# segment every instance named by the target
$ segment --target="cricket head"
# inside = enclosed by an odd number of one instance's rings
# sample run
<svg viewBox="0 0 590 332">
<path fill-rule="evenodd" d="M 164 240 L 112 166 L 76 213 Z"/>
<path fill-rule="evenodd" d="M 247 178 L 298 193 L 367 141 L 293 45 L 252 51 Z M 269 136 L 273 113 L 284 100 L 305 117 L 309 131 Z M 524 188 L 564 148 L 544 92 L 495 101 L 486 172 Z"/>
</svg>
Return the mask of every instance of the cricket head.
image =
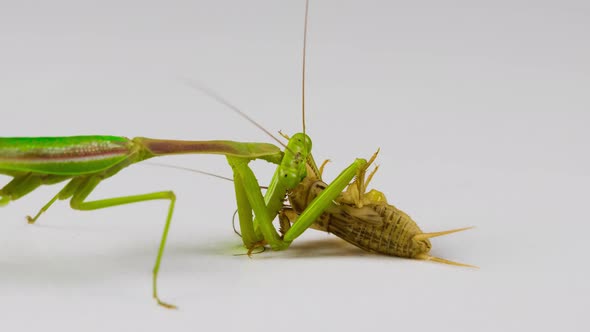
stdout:
<svg viewBox="0 0 590 332">
<path fill-rule="evenodd" d="M 303 133 L 297 133 L 290 138 L 285 149 L 285 153 L 279 169 L 279 176 L 286 184 L 289 189 L 293 189 L 300 182 L 304 179 L 307 173 L 306 170 L 306 163 L 307 159 L 310 155 L 312 146 L 312 142 L 309 136 Z"/>
<path fill-rule="evenodd" d="M 455 262 L 441 258 L 432 256 L 428 254 L 431 248 L 431 244 L 429 240 L 431 238 L 450 234 L 466 230 L 473 228 L 474 227 L 467 227 L 463 228 L 439 232 L 429 233 L 420 233 L 415 235 L 411 238 L 412 244 L 416 249 L 416 253 L 413 258 L 434 261 L 440 263 L 451 265 L 467 267 L 478 268 L 476 266 Z"/>
</svg>

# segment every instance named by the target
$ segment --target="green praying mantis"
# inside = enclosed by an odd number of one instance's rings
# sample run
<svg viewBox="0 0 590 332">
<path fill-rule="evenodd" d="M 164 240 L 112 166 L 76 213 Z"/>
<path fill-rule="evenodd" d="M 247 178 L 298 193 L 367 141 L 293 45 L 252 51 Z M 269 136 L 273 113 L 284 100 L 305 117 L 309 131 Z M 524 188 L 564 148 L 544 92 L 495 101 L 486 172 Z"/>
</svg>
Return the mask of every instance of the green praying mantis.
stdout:
<svg viewBox="0 0 590 332">
<path fill-rule="evenodd" d="M 279 235 L 271 223 L 282 207 L 282 203 L 287 191 L 292 190 L 305 176 L 305 161 L 311 147 L 311 140 L 305 134 L 295 134 L 290 140 L 284 152 L 269 143 L 246 143 L 227 141 L 179 141 L 143 138 L 139 137 L 132 139 L 114 136 L 40 137 L 0 138 L 0 173 L 14 178 L 0 190 L 0 203 L 4 205 L 26 195 L 40 186 L 69 181 L 34 217 L 27 217 L 29 223 L 35 223 L 42 213 L 49 209 L 55 201 L 69 199 L 72 209 L 88 211 L 152 200 L 169 200 L 168 213 L 153 272 L 153 295 L 159 304 L 169 308 L 175 307 L 159 299 L 157 287 L 157 279 L 175 204 L 176 197 L 172 191 L 165 191 L 91 201 L 85 200 L 101 181 L 116 174 L 122 169 L 132 164 L 158 156 L 183 153 L 205 153 L 225 155 L 233 170 L 240 223 L 244 245 L 251 249 L 266 243 L 276 250 L 286 249 L 322 212 L 325 208 L 344 188 L 354 176 L 358 167 L 367 162 L 359 159 L 344 171 L 331 188 L 323 193 L 323 199 L 319 200 L 300 217 L 300 221 L 283 236 Z M 255 159 L 261 159 L 277 164 L 277 169 L 265 197 L 261 193 L 257 179 L 247 163 Z M 251 216 L 253 210 L 256 218 Z"/>
<path fill-rule="evenodd" d="M 435 233 L 422 233 L 409 216 L 387 203 L 383 194 L 374 190 L 367 193 L 366 188 L 375 171 L 365 179 L 365 172 L 376 156 L 368 160 L 357 158 L 328 185 L 321 181 L 322 166 L 318 169 L 311 154 L 312 141 L 305 131 L 305 55 L 309 1 L 306 0 L 303 48 L 303 132 L 292 135 L 286 145 L 277 140 L 285 150 L 269 143 L 253 143 L 218 140 L 200 141 L 183 141 L 137 137 L 132 139 L 118 136 L 28 137 L 0 138 L 0 174 L 11 176 L 12 180 L 0 190 L 0 205 L 5 205 L 26 195 L 41 186 L 66 182 L 65 186 L 32 217 L 26 216 L 31 225 L 58 200 L 69 200 L 72 209 L 88 211 L 153 200 L 169 200 L 168 212 L 153 271 L 152 293 L 157 303 L 167 308 L 176 307 L 160 299 L 158 292 L 158 277 L 175 206 L 176 196 L 171 190 L 90 201 L 86 199 L 102 181 L 113 176 L 130 165 L 156 157 L 178 154 L 215 154 L 225 156 L 232 169 L 242 241 L 249 251 L 267 245 L 274 250 L 284 250 L 307 229 L 311 227 L 331 232 L 364 249 L 397 256 L 432 260 L 450 264 L 463 265 L 427 255 L 430 248 L 429 238 L 459 231 L 464 229 Z M 248 164 L 254 160 L 262 160 L 278 165 L 264 196 L 256 177 Z M 243 112 L 214 94 L 208 94 L 250 120 Z M 274 226 L 273 221 L 279 214 L 281 227 L 279 232 Z M 287 197 L 291 203 L 291 208 L 283 205 Z M 373 244 L 378 239 L 378 245 Z"/>
</svg>

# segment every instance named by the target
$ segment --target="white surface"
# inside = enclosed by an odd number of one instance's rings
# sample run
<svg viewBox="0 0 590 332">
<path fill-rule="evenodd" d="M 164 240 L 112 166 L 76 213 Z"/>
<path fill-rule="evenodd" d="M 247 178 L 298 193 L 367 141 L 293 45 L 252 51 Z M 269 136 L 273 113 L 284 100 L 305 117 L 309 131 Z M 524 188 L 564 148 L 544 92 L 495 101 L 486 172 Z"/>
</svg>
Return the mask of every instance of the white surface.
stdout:
<svg viewBox="0 0 590 332">
<path fill-rule="evenodd" d="M 373 184 L 429 232 L 472 225 L 477 229 L 434 240 L 434 255 L 481 266 L 475 270 L 366 254 L 330 235 L 309 232 L 287 252 L 268 252 L 250 259 L 236 256 L 240 242 L 230 229 L 234 200 L 231 183 L 186 172 L 136 165 L 103 183 L 94 193 L 95 198 L 173 189 L 179 198 L 160 278 L 161 298 L 181 306 L 177 313 L 157 307 L 150 297 L 151 271 L 165 215 L 165 202 L 152 202 L 92 212 L 71 211 L 67 203 L 57 204 L 32 227 L 25 224 L 24 216 L 35 212 L 60 188 L 47 186 L 0 210 L 0 322 L 3 331 L 182 331 L 236 329 L 251 331 L 367 330 L 518 331 L 589 330 L 586 314 L 590 301 L 587 249 L 590 164 L 588 153 L 590 109 L 590 5 L 585 1 L 489 1 L 476 6 L 473 1 L 403 3 L 388 1 L 312 1 L 310 8 L 308 86 L 308 126 L 317 159 L 331 158 L 327 176 L 333 176 L 356 157 L 368 157 L 381 146 L 380 170 Z M 294 1 L 62 1 L 2 2 L 0 13 L 0 122 L 2 136 L 102 134 L 188 139 L 233 139 L 243 141 L 270 141 L 264 134 L 215 102 L 183 85 L 182 78 L 194 79 L 215 90 L 271 130 L 300 131 L 300 58 L 304 2 Z M 188 156 L 158 161 L 230 175 L 230 170 L 219 156 Z M 262 183 L 270 177 L 271 169 L 263 165 L 256 170 Z"/>
</svg>

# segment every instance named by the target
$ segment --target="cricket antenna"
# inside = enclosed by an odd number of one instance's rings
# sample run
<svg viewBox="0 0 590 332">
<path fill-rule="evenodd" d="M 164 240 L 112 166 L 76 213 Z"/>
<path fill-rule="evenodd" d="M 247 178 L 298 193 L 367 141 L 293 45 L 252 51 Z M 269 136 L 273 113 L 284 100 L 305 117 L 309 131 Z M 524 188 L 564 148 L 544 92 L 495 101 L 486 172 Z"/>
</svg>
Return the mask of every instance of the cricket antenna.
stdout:
<svg viewBox="0 0 590 332">
<path fill-rule="evenodd" d="M 306 134 L 306 127 L 305 106 L 305 93 L 306 71 L 306 59 L 307 37 L 308 16 L 309 6 L 309 0 L 306 0 L 305 10 L 304 29 L 303 44 L 302 67 L 302 120 L 303 134 Z"/>
<path fill-rule="evenodd" d="M 278 143 L 286 149 L 290 149 L 286 145 L 261 125 L 238 108 L 229 102 L 213 91 L 202 86 L 189 79 L 184 78 L 183 81 L 189 86 L 198 91 L 203 93 L 213 99 L 227 107 L 257 127 Z"/>
</svg>

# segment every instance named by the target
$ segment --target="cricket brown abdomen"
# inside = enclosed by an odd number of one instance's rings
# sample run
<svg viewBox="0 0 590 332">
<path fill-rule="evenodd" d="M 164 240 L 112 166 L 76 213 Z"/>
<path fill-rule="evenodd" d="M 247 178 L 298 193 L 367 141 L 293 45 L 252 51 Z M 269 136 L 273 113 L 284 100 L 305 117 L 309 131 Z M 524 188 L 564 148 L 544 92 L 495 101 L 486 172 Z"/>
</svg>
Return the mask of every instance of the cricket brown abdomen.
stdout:
<svg viewBox="0 0 590 332">
<path fill-rule="evenodd" d="M 394 256 L 411 258 L 430 251 L 431 246 L 428 240 L 415 240 L 413 236 L 423 233 L 410 216 L 392 205 L 382 202 L 372 203 L 359 207 L 336 200 L 336 203 L 329 207 L 315 222 L 312 228 L 331 233 L 360 248 L 372 252 Z M 293 209 L 299 214 L 326 188 L 327 184 L 320 180 L 310 178 L 306 178 L 289 195 L 289 200 Z"/>
<path fill-rule="evenodd" d="M 370 204 L 360 208 L 346 205 L 335 206 L 330 215 L 326 230 L 331 233 L 367 251 L 396 256 L 412 258 L 421 253 L 427 253 L 430 249 L 430 243 L 426 241 L 415 241 L 413 237 L 422 232 L 415 222 L 406 214 L 392 205 L 386 204 Z"/>
</svg>

